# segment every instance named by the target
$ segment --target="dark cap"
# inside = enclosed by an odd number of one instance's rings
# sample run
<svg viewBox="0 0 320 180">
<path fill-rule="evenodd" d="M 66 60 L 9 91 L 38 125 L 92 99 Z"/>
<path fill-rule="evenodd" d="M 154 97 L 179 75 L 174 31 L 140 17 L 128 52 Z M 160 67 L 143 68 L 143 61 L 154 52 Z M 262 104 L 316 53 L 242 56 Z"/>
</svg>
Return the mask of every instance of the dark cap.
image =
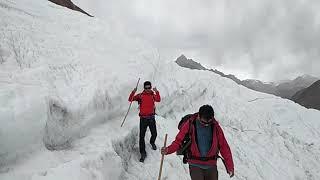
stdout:
<svg viewBox="0 0 320 180">
<path fill-rule="evenodd" d="M 149 81 L 145 81 L 144 83 L 144 87 L 147 86 L 151 86 L 151 82 Z"/>
<path fill-rule="evenodd" d="M 208 105 L 205 105 L 201 106 L 199 110 L 199 114 L 200 118 L 202 118 L 208 120 L 214 117 L 214 111 L 212 107 L 213 106 Z"/>
</svg>

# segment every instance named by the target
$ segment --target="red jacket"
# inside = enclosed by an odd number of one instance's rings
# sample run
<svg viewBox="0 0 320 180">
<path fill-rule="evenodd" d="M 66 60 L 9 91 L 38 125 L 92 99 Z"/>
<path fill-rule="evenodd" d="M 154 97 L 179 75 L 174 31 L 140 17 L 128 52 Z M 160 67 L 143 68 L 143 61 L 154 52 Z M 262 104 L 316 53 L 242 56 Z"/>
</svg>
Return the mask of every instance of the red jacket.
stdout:
<svg viewBox="0 0 320 180">
<path fill-rule="evenodd" d="M 148 91 L 144 90 L 143 92 L 136 95 L 135 96 L 135 91 L 132 91 L 129 97 L 128 102 L 137 101 L 140 103 L 140 111 L 139 116 L 142 117 L 150 116 L 155 115 L 155 102 L 160 102 L 161 100 L 161 98 L 158 90 L 154 93 L 152 90 Z"/>
<path fill-rule="evenodd" d="M 226 140 L 222 129 L 216 120 L 214 120 L 213 132 L 212 137 L 213 135 L 213 140 L 212 145 L 207 155 L 207 157 L 211 157 L 217 155 L 219 150 L 220 149 L 220 153 L 224 159 L 227 170 L 229 173 L 230 171 L 234 172 L 234 167 L 233 160 L 230 148 Z M 167 149 L 169 154 L 176 152 L 180 147 L 186 134 L 189 133 L 189 124 L 190 122 L 194 122 L 194 120 L 197 120 L 198 114 L 194 114 L 181 128 L 175 139 L 172 143 Z M 195 157 L 199 157 L 201 156 L 198 147 L 195 135 L 195 126 L 194 125 L 190 126 L 191 130 L 191 132 L 190 130 L 192 140 L 191 141 L 191 155 Z M 206 165 L 215 165 L 217 164 L 217 160 L 213 160 L 203 161 L 192 159 L 188 159 L 189 164 L 190 163 Z M 220 147 L 219 149 L 218 146 Z"/>
</svg>

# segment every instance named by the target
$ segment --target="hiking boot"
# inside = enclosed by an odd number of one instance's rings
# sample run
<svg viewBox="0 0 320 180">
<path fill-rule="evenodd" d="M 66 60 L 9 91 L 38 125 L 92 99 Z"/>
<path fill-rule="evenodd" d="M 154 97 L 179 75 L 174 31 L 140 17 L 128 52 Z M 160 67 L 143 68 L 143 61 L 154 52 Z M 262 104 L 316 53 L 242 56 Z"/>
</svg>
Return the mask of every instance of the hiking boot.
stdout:
<svg viewBox="0 0 320 180">
<path fill-rule="evenodd" d="M 141 162 L 145 162 L 144 161 L 146 157 L 146 153 L 141 153 L 141 157 L 139 161 Z"/>
<path fill-rule="evenodd" d="M 151 143 L 152 148 L 153 150 L 157 150 L 157 146 L 153 143 Z"/>
</svg>

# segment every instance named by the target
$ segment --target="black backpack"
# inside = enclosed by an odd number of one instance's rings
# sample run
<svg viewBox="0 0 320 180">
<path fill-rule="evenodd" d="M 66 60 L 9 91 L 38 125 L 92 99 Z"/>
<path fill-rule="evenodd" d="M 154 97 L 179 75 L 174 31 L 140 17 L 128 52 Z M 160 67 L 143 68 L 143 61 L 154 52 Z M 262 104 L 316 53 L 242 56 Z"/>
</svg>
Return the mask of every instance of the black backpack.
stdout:
<svg viewBox="0 0 320 180">
<path fill-rule="evenodd" d="M 191 126 L 193 123 L 192 121 L 189 126 L 189 130 L 187 134 L 185 136 L 182 144 L 180 148 L 180 149 L 177 150 L 176 154 L 179 155 L 183 155 L 183 163 L 186 164 L 187 162 L 188 157 L 189 153 L 189 149 L 191 145 L 191 139 L 190 135 L 191 133 Z M 178 129 L 180 130 L 184 124 L 188 122 L 192 117 L 195 114 L 187 114 L 181 119 L 178 125 Z"/>
</svg>

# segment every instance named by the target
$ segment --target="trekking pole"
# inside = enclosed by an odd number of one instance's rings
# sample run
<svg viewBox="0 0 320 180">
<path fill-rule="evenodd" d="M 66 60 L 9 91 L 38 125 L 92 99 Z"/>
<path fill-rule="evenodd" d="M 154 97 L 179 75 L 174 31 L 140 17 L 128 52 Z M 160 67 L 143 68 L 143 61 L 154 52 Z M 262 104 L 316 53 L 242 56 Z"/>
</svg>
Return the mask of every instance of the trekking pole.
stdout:
<svg viewBox="0 0 320 180">
<path fill-rule="evenodd" d="M 129 107 L 125 116 L 122 122 L 121 127 L 122 127 L 126 119 L 131 107 L 133 101 L 131 101 Z M 139 77 L 137 84 L 136 83 L 136 87 L 137 89 L 140 79 Z"/>
<path fill-rule="evenodd" d="M 162 169 L 164 157 L 163 153 L 161 159 L 159 174 L 158 179 L 159 180 L 161 179 Z M 165 134 L 164 148 L 165 146 L 166 148 L 167 136 L 169 134 Z"/>
</svg>

